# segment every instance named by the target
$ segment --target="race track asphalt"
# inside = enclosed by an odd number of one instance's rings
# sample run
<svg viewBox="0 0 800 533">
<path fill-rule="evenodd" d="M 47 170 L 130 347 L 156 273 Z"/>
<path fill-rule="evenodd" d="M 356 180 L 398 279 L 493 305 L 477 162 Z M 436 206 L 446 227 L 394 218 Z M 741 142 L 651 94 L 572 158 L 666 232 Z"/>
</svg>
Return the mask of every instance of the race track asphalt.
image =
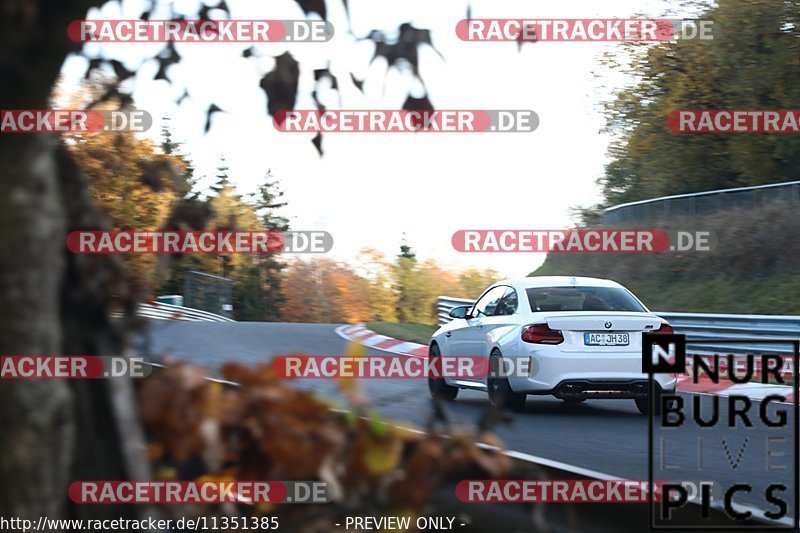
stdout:
<svg viewBox="0 0 800 533">
<path fill-rule="evenodd" d="M 595 400 L 572 405 L 550 397 L 529 397 L 525 412 L 512 415 L 509 425 L 497 428 L 496 432 L 509 449 L 628 479 L 646 480 L 648 475 L 648 418 L 639 414 L 632 400 Z M 753 403 L 752 428 L 700 428 L 693 424 L 674 429 L 663 429 L 655 435 L 654 467 L 657 479 L 717 480 L 728 486 L 737 482 L 750 483 L 754 489 L 751 494 L 741 494 L 733 500 L 763 510 L 776 509 L 764 500 L 763 490 L 769 483 L 784 483 L 789 489 L 780 496 L 792 503 L 794 463 L 791 406 L 770 406 L 770 414 L 783 407 L 787 412 L 789 424 L 782 428 L 767 428 L 758 418 L 758 402 Z M 154 355 L 168 353 L 177 359 L 185 359 L 206 367 L 213 376 L 227 360 L 249 364 L 266 362 L 280 354 L 342 355 L 348 343 L 335 332 L 339 325 L 278 323 L 213 323 L 151 321 L 148 335 L 136 345 L 140 353 Z M 425 380 L 405 379 L 363 379 L 363 389 L 378 411 L 392 420 L 424 427 L 430 418 L 432 410 Z M 485 394 L 462 390 L 457 400 L 447 405 L 455 423 L 474 425 L 488 407 Z M 295 381 L 296 385 L 326 397 L 342 399 L 335 380 L 306 379 Z M 703 412 L 708 415 L 713 397 L 703 396 Z M 723 400 L 720 411 L 722 424 L 727 422 L 728 410 Z M 383 351 L 370 349 L 370 355 L 387 355 Z M 698 442 L 702 443 L 699 462 L 702 470 L 698 471 Z M 660 470 L 662 465 L 683 470 Z M 795 507 L 790 503 L 790 514 Z"/>
</svg>

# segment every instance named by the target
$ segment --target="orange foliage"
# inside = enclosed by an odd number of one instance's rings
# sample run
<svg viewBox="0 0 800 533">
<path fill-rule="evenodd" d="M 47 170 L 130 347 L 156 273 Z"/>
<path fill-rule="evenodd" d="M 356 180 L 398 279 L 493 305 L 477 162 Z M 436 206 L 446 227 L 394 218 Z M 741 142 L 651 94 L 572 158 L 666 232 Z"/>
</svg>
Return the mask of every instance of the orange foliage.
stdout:
<svg viewBox="0 0 800 533">
<path fill-rule="evenodd" d="M 370 298 L 368 282 L 346 266 L 325 258 L 313 261 L 297 261 L 288 267 L 283 282 L 282 290 L 286 299 L 282 316 L 283 320 L 294 322 L 313 322 L 352 323 L 370 320 Z"/>
</svg>

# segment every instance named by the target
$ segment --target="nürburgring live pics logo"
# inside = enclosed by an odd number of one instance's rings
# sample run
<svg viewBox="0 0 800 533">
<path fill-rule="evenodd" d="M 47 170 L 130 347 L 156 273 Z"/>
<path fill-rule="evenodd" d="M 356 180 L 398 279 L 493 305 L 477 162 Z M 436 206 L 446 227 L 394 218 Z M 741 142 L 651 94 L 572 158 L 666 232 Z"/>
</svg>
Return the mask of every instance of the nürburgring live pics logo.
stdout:
<svg viewBox="0 0 800 533">
<path fill-rule="evenodd" d="M 800 525 L 797 509 L 798 481 L 798 356 L 800 341 L 793 339 L 707 339 L 689 342 L 696 353 L 687 353 L 686 335 L 642 333 L 642 371 L 648 374 L 650 392 L 648 465 L 650 486 L 657 482 L 663 492 L 658 502 L 650 492 L 651 529 L 722 530 L 761 528 L 797 530 Z M 696 393 L 680 394 L 667 390 L 663 391 L 655 377 L 658 373 L 682 376 L 682 385 Z M 730 352 L 751 352 L 756 345 L 759 353 L 713 353 L 721 344 Z"/>
</svg>

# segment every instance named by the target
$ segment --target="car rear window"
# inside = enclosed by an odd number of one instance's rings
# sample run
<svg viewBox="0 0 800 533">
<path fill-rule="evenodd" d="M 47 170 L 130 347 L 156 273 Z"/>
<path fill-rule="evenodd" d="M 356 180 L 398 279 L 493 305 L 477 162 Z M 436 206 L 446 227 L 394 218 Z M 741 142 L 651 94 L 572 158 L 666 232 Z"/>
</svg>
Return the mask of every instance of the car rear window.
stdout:
<svg viewBox="0 0 800 533">
<path fill-rule="evenodd" d="M 555 311 L 618 311 L 641 312 L 647 311 L 627 290 L 616 287 L 545 287 L 526 289 L 532 312 Z"/>
</svg>

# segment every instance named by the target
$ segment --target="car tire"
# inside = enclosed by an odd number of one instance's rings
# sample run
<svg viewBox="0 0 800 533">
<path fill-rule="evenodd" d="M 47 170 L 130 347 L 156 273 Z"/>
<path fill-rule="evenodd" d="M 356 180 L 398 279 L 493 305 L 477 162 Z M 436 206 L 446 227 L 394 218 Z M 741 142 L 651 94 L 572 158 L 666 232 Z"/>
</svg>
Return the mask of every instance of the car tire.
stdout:
<svg viewBox="0 0 800 533">
<path fill-rule="evenodd" d="M 527 394 L 523 393 L 515 393 L 511 388 L 506 376 L 491 376 L 501 367 L 503 358 L 501 354 L 495 350 L 490 357 L 490 375 L 487 379 L 487 386 L 490 402 L 495 406 L 502 408 L 507 408 L 517 412 L 522 412 L 525 407 Z"/>
<path fill-rule="evenodd" d="M 649 396 L 642 398 L 636 398 L 635 401 L 637 408 L 641 414 L 646 415 L 650 413 L 650 400 Z M 661 392 L 656 391 L 656 396 L 654 404 L 654 410 L 653 414 L 657 415 L 661 415 Z M 670 391 L 671 394 L 673 391 Z"/>
<path fill-rule="evenodd" d="M 582 403 L 586 401 L 586 398 L 564 398 L 563 401 L 569 404 L 577 404 Z"/>
<path fill-rule="evenodd" d="M 457 396 L 460 388 L 451 386 L 446 383 L 444 378 L 438 378 L 428 377 L 428 385 L 432 398 L 449 401 L 453 401 Z M 436 357 L 440 357 L 440 351 L 437 344 L 432 344 L 429 350 L 429 357 L 432 361 Z"/>
</svg>

